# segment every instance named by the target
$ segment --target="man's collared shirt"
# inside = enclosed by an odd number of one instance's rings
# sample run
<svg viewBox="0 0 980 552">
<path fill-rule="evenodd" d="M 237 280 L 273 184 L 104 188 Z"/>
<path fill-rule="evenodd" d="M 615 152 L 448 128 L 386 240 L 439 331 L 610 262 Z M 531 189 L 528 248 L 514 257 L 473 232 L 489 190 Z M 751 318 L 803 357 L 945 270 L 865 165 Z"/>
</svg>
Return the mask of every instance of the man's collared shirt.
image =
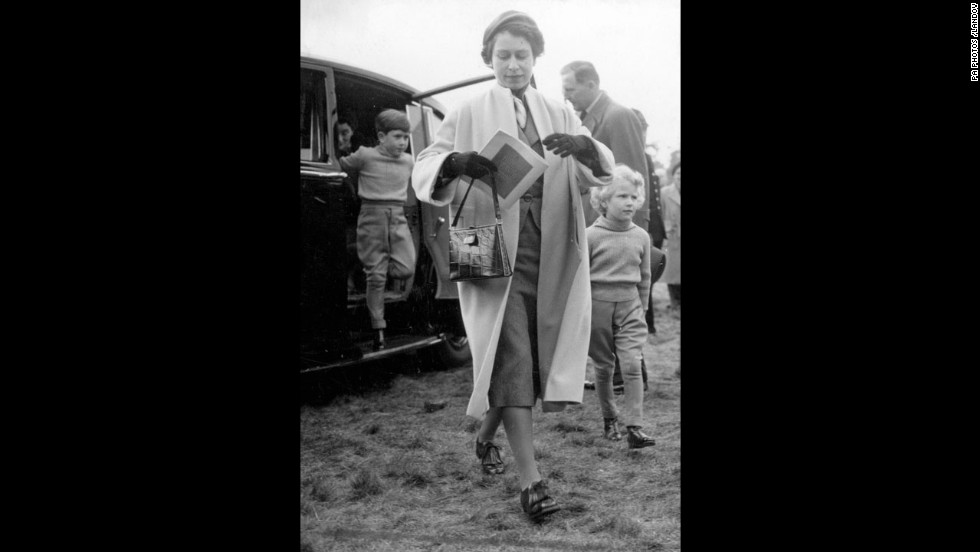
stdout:
<svg viewBox="0 0 980 552">
<path fill-rule="evenodd" d="M 592 110 L 595 106 L 599 100 L 604 94 L 603 90 L 602 92 L 601 90 L 594 100 L 582 113 L 583 119 L 586 114 L 587 114 L 592 111 Z"/>
</svg>

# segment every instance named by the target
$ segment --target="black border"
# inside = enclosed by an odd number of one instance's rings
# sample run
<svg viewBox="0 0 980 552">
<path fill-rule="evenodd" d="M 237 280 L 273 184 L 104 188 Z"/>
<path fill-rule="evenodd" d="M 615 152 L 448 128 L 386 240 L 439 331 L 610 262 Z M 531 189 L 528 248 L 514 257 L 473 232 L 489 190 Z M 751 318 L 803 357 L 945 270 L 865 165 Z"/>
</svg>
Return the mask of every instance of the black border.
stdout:
<svg viewBox="0 0 980 552">
<path fill-rule="evenodd" d="M 684 426 L 683 540 L 690 550 L 713 550 L 739 542 L 756 549 L 806 548 L 805 543 L 833 545 L 837 536 L 821 532 L 831 515 L 839 527 L 863 518 L 869 508 L 893 512 L 883 474 L 895 469 L 894 444 L 903 440 L 902 400 L 909 381 L 921 381 L 920 356 L 895 342 L 909 333 L 911 302 L 902 294 L 925 283 L 912 277 L 927 263 L 923 251 L 946 253 L 929 239 L 944 222 L 921 219 L 935 193 L 922 173 L 935 170 L 942 190 L 970 180 L 951 174 L 977 151 L 975 111 L 966 110 L 976 90 L 959 77 L 960 47 L 968 60 L 967 14 L 954 5 L 913 12 L 887 8 L 862 13 L 846 8 L 725 6 L 682 9 L 682 98 L 684 143 L 689 156 L 687 283 Z M 99 147 L 91 155 L 122 174 L 106 215 L 125 213 L 114 234 L 126 242 L 105 267 L 120 276 L 104 287 L 107 305 L 128 309 L 112 325 L 78 330 L 107 347 L 106 361 L 127 385 L 110 393 L 121 405 L 113 471 L 122 488 L 148 490 L 155 499 L 120 514 L 137 535 L 158 520 L 167 520 L 162 541 L 212 543 L 228 548 L 296 542 L 297 423 L 296 419 L 297 243 L 294 148 L 279 138 L 293 131 L 294 87 L 297 12 L 290 8 L 155 14 L 138 53 L 119 80 L 130 94 L 111 99 L 124 121 L 146 116 L 160 126 L 151 136 L 128 136 L 128 148 L 108 161 Z M 935 152 L 908 153 L 927 136 L 935 140 Z M 952 133 L 936 121 L 963 123 Z M 957 202 L 946 199 L 942 208 L 956 214 Z"/>
<path fill-rule="evenodd" d="M 902 454 L 903 443 L 928 449 L 941 430 L 914 415 L 933 402 L 944 410 L 950 395 L 929 393 L 931 367 L 945 363 L 945 348 L 954 333 L 947 313 L 962 301 L 953 275 L 942 270 L 962 257 L 963 246 L 952 241 L 970 232 L 962 223 L 972 218 L 960 203 L 963 183 L 976 180 L 977 86 L 967 81 L 969 3 L 905 9 L 885 4 L 861 12 L 850 6 L 753 7 L 742 5 L 712 6 L 704 15 L 682 10 L 683 134 L 689 161 L 686 182 L 690 183 L 685 273 L 689 288 L 682 353 L 687 366 L 684 423 L 683 541 L 690 550 L 715 550 L 741 542 L 753 549 L 834 549 L 841 546 L 841 531 L 850 532 L 849 543 L 913 542 L 921 487 L 902 483 L 906 474 L 920 472 L 928 454 Z"/>
<path fill-rule="evenodd" d="M 295 147 L 281 138 L 295 131 L 295 101 L 297 9 L 241 6 L 235 9 L 195 6 L 193 11 L 134 13 L 132 40 L 116 42 L 113 52 L 130 52 L 110 82 L 97 80 L 99 90 L 122 90 L 110 102 L 120 125 L 138 132 L 114 137 L 111 157 L 93 135 L 86 136 L 94 145 L 86 167 L 108 166 L 117 178 L 108 215 L 126 222 L 112 225 L 113 260 L 100 268 L 113 276 L 103 296 L 105 308 L 125 311 L 125 316 L 111 315 L 112 330 L 98 324 L 80 330 L 107 346 L 102 370 L 112 368 L 122 381 L 107 398 L 119 406 L 112 428 L 119 442 L 98 452 L 111 459 L 111 476 L 99 479 L 107 494 L 111 485 L 129 499 L 112 511 L 119 536 L 131 533 L 142 545 L 157 543 L 165 548 L 278 549 L 297 544 L 298 423 L 298 232 Z"/>
</svg>

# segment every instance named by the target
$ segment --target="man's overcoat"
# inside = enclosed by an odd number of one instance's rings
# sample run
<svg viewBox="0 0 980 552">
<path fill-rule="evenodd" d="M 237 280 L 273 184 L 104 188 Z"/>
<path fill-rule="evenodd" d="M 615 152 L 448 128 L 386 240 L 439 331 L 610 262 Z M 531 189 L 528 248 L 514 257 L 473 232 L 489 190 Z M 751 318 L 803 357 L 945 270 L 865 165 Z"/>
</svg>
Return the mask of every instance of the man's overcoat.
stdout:
<svg viewBox="0 0 980 552">
<path fill-rule="evenodd" d="M 590 169 L 570 156 L 563 159 L 545 150 L 546 168 L 542 204 L 542 238 L 537 303 L 539 364 L 542 383 L 543 410 L 559 411 L 568 403 L 581 403 L 590 333 L 591 307 L 589 260 L 581 193 L 591 186 L 608 185 L 612 177 L 595 177 Z M 455 216 L 458 205 L 469 184 L 469 178 L 457 179 L 441 189 L 435 189 L 441 166 L 451 152 L 480 151 L 499 129 L 518 137 L 515 109 L 510 90 L 495 84 L 491 89 L 451 110 L 438 130 L 435 142 L 418 155 L 412 177 L 412 184 L 419 200 L 436 205 L 450 205 L 450 216 Z M 473 418 L 481 418 L 489 408 L 488 391 L 511 278 L 458 282 L 461 310 L 473 358 L 474 385 L 466 413 Z M 571 109 L 529 87 L 524 93 L 530 113 L 541 139 L 553 133 L 591 135 Z M 482 225 L 494 221 L 492 200 L 486 186 L 476 185 L 467 199 L 458 226 Z M 512 266 L 516 260 L 520 206 L 517 202 L 501 212 L 505 246 Z M 608 148 L 593 139 L 602 169 L 611 174 L 614 159 Z"/>
<path fill-rule="evenodd" d="M 593 107 L 585 113 L 582 124 L 588 128 L 594 138 L 609 147 L 613 154 L 616 162 L 625 164 L 642 175 L 645 184 L 644 205 L 635 213 L 633 222 L 645 230 L 649 229 L 650 211 L 650 191 L 649 172 L 645 149 L 645 133 L 641 122 L 632 110 L 612 100 L 604 90 Z M 591 224 L 599 216 L 588 203 L 588 198 L 585 198 L 586 204 L 585 213 L 587 226 Z"/>
</svg>

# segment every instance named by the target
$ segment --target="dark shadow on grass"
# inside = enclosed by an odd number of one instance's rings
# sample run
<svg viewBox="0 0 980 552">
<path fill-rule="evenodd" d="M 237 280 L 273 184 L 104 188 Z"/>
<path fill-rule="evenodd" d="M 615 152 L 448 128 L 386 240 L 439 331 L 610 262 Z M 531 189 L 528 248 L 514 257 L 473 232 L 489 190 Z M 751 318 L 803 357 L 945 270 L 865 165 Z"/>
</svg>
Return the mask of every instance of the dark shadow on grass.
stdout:
<svg viewBox="0 0 980 552">
<path fill-rule="evenodd" d="M 300 387 L 300 403 L 312 406 L 326 406 L 339 397 L 361 395 L 366 393 L 390 388 L 398 372 L 390 366 L 390 362 L 375 362 L 354 366 L 336 368 L 301 376 Z"/>
<path fill-rule="evenodd" d="M 427 362 L 420 354 L 406 354 L 393 358 L 383 359 L 356 365 L 328 369 L 321 371 L 300 375 L 300 403 L 316 407 L 328 405 L 338 397 L 363 395 L 368 393 L 390 389 L 395 379 L 399 376 L 415 377 L 438 369 L 431 362 Z"/>
<path fill-rule="evenodd" d="M 590 431 L 584 426 L 577 424 L 569 423 L 565 421 L 561 421 L 552 426 L 552 430 L 561 433 L 584 432 Z"/>
</svg>

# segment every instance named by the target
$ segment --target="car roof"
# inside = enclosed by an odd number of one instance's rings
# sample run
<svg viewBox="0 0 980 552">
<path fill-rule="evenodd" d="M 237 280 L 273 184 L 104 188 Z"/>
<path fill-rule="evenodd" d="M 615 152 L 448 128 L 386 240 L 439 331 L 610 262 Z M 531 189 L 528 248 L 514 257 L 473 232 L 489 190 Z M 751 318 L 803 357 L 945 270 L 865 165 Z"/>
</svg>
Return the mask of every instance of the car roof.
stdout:
<svg viewBox="0 0 980 552">
<path fill-rule="evenodd" d="M 300 55 L 300 60 L 311 64 L 328 66 L 335 69 L 350 73 L 383 83 L 403 91 L 410 95 L 420 94 L 419 90 L 404 83 L 375 72 L 324 58 L 313 57 Z M 443 105 L 432 97 L 427 97 L 419 102 L 431 107 L 441 115 L 447 113 Z"/>
</svg>

